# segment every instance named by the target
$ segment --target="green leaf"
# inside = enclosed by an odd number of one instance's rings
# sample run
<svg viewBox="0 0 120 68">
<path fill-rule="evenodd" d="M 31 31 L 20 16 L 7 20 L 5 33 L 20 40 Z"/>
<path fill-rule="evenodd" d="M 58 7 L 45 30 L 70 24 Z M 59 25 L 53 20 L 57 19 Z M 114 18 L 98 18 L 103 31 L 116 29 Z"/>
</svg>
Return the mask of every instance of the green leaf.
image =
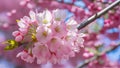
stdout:
<svg viewBox="0 0 120 68">
<path fill-rule="evenodd" d="M 14 40 L 8 40 L 4 43 L 7 45 L 4 49 L 5 50 L 11 50 L 18 47 L 18 42 L 17 42 Z"/>
</svg>

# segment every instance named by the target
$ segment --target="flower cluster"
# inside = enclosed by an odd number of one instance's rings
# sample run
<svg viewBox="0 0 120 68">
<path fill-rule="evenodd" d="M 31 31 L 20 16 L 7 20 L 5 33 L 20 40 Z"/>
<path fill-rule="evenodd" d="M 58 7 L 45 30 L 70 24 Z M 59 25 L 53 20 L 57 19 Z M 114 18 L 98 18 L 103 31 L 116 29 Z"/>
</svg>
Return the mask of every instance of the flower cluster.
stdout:
<svg viewBox="0 0 120 68">
<path fill-rule="evenodd" d="M 19 20 L 17 20 L 19 28 L 19 30 L 13 32 L 13 36 L 15 37 L 15 41 L 19 42 L 21 46 L 24 46 L 25 48 L 22 52 L 18 53 L 17 57 L 21 57 L 24 61 L 32 63 L 33 62 L 37 59 L 37 64 L 45 63 L 50 62 L 56 64 L 54 63 L 59 63 L 63 60 L 65 59 L 69 59 L 69 57 L 74 57 L 76 52 L 79 52 L 81 46 L 82 48 L 84 40 L 82 37 L 85 35 L 77 30 L 77 27 L 78 23 L 72 18 L 66 21 L 66 15 L 67 17 L 66 10 L 58 9 L 56 9 L 51 12 L 48 10 L 46 10 L 41 13 L 36 13 L 32 11 L 30 11 L 29 16 L 31 17 L 25 16 Z"/>
</svg>

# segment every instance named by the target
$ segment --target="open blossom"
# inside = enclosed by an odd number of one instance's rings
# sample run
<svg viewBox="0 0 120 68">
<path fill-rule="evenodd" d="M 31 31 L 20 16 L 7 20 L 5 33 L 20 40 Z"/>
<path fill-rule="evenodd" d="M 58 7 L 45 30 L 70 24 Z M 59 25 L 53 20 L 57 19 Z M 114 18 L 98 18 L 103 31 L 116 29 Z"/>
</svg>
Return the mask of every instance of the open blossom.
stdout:
<svg viewBox="0 0 120 68">
<path fill-rule="evenodd" d="M 49 58 L 51 55 L 49 51 L 48 46 L 45 44 L 41 44 L 40 42 L 36 42 L 38 43 L 35 43 L 35 46 L 32 50 L 33 56 L 37 58 L 37 63 L 39 64 L 44 63 L 48 63 L 46 62 L 50 59 Z"/>
<path fill-rule="evenodd" d="M 41 25 L 46 24 L 50 24 L 52 17 L 51 12 L 47 10 L 42 13 L 38 13 L 37 16 L 37 17 L 39 24 L 43 24 Z"/>
<path fill-rule="evenodd" d="M 64 21 L 67 15 L 66 12 L 66 10 L 62 10 L 56 9 L 57 10 L 53 10 L 53 15 L 55 20 L 60 21 Z"/>
<path fill-rule="evenodd" d="M 56 52 L 60 47 L 61 45 L 62 47 L 62 40 L 61 39 L 57 37 L 55 37 L 51 38 L 51 39 L 48 44 L 50 44 L 48 46 L 51 52 Z"/>
<path fill-rule="evenodd" d="M 25 51 L 23 51 L 19 53 L 18 52 L 17 57 L 21 57 L 21 59 L 27 62 L 32 63 L 34 61 L 34 57 L 27 52 Z"/>
<path fill-rule="evenodd" d="M 73 18 L 72 18 L 68 20 L 66 26 L 67 24 L 67 29 L 72 32 L 74 32 L 75 30 L 75 32 L 79 30 L 76 29 L 78 24 L 77 23 Z"/>
<path fill-rule="evenodd" d="M 43 26 L 39 26 L 36 31 L 37 32 L 36 35 L 37 40 L 42 43 L 45 43 L 49 41 L 52 35 L 51 36 L 52 32 L 51 34 L 51 29 L 47 27 Z"/>
<path fill-rule="evenodd" d="M 67 28 L 66 30 L 67 27 L 65 23 L 61 22 L 54 22 L 51 26 L 52 31 L 54 36 L 57 36 L 62 37 L 66 36 L 67 32 Z"/>
<path fill-rule="evenodd" d="M 19 57 L 25 61 L 32 63 L 35 60 L 33 59 L 37 59 L 37 64 L 40 64 L 49 62 L 54 63 L 54 64 L 59 63 L 63 60 L 66 60 L 70 58 L 70 57 L 74 57 L 76 52 L 79 52 L 81 46 L 83 46 L 84 39 L 83 38 L 84 34 L 78 32 L 77 27 L 78 23 L 72 18 L 67 21 L 65 21 L 66 15 L 67 15 L 65 10 L 57 9 L 51 12 L 48 10 L 46 10 L 41 13 L 36 13 L 32 11 L 30 11 L 29 16 L 31 17 L 26 16 L 22 18 L 18 21 L 19 31 L 15 31 L 13 32 L 13 36 L 14 36 L 16 41 L 19 42 L 23 43 L 25 49 L 29 49 L 30 54 L 24 51 L 21 52 L 16 56 Z M 32 56 L 30 55 L 31 53 L 32 55 Z M 24 44 L 25 41 L 25 46 Z"/>
</svg>

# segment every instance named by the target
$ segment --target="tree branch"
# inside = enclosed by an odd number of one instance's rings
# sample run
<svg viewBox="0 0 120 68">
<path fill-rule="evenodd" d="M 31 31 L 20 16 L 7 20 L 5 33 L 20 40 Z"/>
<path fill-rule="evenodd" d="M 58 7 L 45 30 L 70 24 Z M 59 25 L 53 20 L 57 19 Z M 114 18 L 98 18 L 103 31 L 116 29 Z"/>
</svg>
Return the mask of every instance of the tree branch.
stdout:
<svg viewBox="0 0 120 68">
<path fill-rule="evenodd" d="M 120 2 L 120 0 L 117 0 L 110 5 L 104 9 L 97 13 L 92 16 L 86 20 L 81 23 L 77 28 L 79 30 L 83 28 L 94 21 L 94 20 L 98 18 L 106 13 L 114 7 L 118 5 Z M 77 67 L 78 68 L 82 68 L 86 65 L 87 65 L 92 61 L 96 60 L 97 59 L 104 54 L 105 54 L 115 49 L 120 46 L 120 42 L 118 45 L 111 47 L 105 50 L 101 53 L 97 55 L 96 55 L 89 59 L 84 61 L 84 62 Z"/>
<path fill-rule="evenodd" d="M 90 63 L 90 62 L 95 60 L 102 56 L 102 55 L 110 52 L 114 50 L 120 46 L 120 42 L 118 45 L 114 46 L 111 47 L 105 50 L 101 53 L 96 55 L 89 59 L 84 61 L 82 64 L 78 65 L 78 67 L 76 68 L 82 68 Z"/>
<path fill-rule="evenodd" d="M 113 8 L 113 7 L 117 6 L 120 2 L 120 0 L 117 0 L 110 5 L 104 9 L 97 13 L 92 16 L 81 23 L 77 28 L 79 30 L 83 28 L 92 22 L 96 19 L 103 15 Z"/>
</svg>

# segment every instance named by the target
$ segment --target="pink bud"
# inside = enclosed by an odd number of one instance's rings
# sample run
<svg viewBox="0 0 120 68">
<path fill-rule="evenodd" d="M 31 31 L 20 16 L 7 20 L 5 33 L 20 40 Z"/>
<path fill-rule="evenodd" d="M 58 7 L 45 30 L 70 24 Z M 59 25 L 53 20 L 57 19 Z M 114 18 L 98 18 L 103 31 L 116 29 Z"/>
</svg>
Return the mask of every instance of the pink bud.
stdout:
<svg viewBox="0 0 120 68">
<path fill-rule="evenodd" d="M 21 33 L 19 31 L 15 31 L 11 34 L 15 37 Z"/>
<path fill-rule="evenodd" d="M 22 41 L 23 37 L 20 35 L 19 35 L 14 39 L 18 42 Z"/>
<path fill-rule="evenodd" d="M 29 29 L 20 28 L 19 29 L 22 34 L 23 35 L 27 34 L 28 30 Z"/>
</svg>

